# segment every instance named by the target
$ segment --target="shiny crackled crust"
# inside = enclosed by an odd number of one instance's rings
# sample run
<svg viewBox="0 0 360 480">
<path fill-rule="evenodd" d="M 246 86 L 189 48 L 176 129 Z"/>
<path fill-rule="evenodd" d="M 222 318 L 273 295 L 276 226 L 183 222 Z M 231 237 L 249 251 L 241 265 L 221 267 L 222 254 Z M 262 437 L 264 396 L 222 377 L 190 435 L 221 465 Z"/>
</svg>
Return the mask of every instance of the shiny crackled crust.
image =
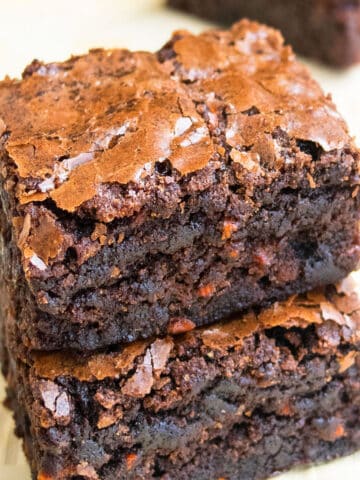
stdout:
<svg viewBox="0 0 360 480">
<path fill-rule="evenodd" d="M 359 157 L 345 125 L 332 104 L 275 31 L 243 20 L 229 31 L 205 33 L 199 36 L 179 31 L 157 54 L 97 50 L 58 65 L 35 62 L 25 70 L 23 80 L 6 80 L 0 84 L 0 102 L 3 121 L 0 153 L 1 171 L 2 235 L 6 239 L 3 260 L 10 300 L 16 304 L 21 342 L 36 349 L 74 348 L 89 349 L 170 332 L 179 318 L 197 326 L 212 322 L 256 304 L 261 305 L 325 283 L 338 281 L 357 266 L 359 255 Z"/>
<path fill-rule="evenodd" d="M 270 3 L 266 0 L 226 0 L 220 3 L 216 0 L 168 0 L 168 4 L 214 21 L 229 24 L 239 18 L 248 18 L 265 23 L 281 30 L 287 42 L 291 44 L 296 52 L 322 61 L 337 67 L 347 67 L 360 61 L 360 0 L 348 0 L 274 0 Z"/>
<path fill-rule="evenodd" d="M 0 85 L 2 150 L 4 173 L 16 182 L 14 192 L 19 205 L 52 199 L 58 208 L 71 212 L 83 212 L 104 222 L 130 215 L 144 206 L 149 199 L 143 185 L 156 171 L 156 165 L 168 160 L 176 173 L 183 176 L 208 168 L 216 172 L 225 161 L 246 169 L 241 179 L 246 184 L 246 174 L 258 184 L 273 170 L 269 183 L 275 180 L 284 161 L 281 157 L 281 144 L 271 137 L 278 128 L 286 133 L 290 140 L 295 140 L 294 153 L 304 152 L 302 156 L 294 156 L 293 163 L 310 164 L 313 145 L 300 145 L 300 141 L 317 145 L 324 153 L 347 149 L 350 155 L 355 152 L 345 124 L 331 101 L 311 78 L 307 70 L 296 61 L 290 47 L 285 47 L 279 32 L 243 20 L 228 31 L 212 31 L 196 36 L 184 31 L 175 33 L 172 40 L 157 55 L 143 52 L 93 50 L 87 55 L 73 58 L 64 63 L 43 64 L 35 61 L 25 70 L 22 81 L 6 79 Z M 39 247 L 24 244 L 46 262 L 59 254 L 59 231 L 54 231 L 53 250 L 41 252 Z M 129 186 L 124 190 L 117 190 L 117 205 L 112 205 L 111 186 Z M 140 196 L 129 205 L 122 205 L 136 193 Z M 132 190 L 137 185 L 140 192 Z M 171 188 L 165 184 L 160 188 Z"/>
<path fill-rule="evenodd" d="M 347 129 L 330 100 L 310 77 L 306 69 L 295 61 L 291 49 L 283 46 L 281 36 L 275 31 L 244 21 L 236 25 L 228 32 L 208 32 L 196 37 L 184 31 L 175 34 L 169 46 L 156 55 L 140 52 L 94 50 L 87 56 L 73 58 L 62 64 L 43 64 L 35 62 L 25 70 L 23 80 L 5 80 L 0 86 L 1 130 L 6 136 L 4 148 L 16 168 L 15 173 L 18 178 L 16 193 L 19 203 L 26 203 L 51 198 L 59 208 L 72 212 L 98 195 L 107 184 L 138 183 L 153 171 L 155 163 L 168 159 L 175 170 L 184 175 L 200 170 L 223 155 L 217 128 L 226 136 L 226 144 L 234 148 L 233 157 L 241 164 L 241 147 L 251 147 L 257 139 L 262 140 L 276 128 L 281 128 L 292 138 L 314 142 L 327 152 L 350 145 Z M 255 146 L 248 161 L 252 160 L 254 169 L 261 169 L 256 154 L 260 153 Z M 231 118 L 225 129 L 221 125 L 224 114 Z"/>
<path fill-rule="evenodd" d="M 239 319 L 192 331 L 177 337 L 159 338 L 89 355 L 70 353 L 33 353 L 29 365 L 19 362 L 15 377 L 13 370 L 9 377 L 10 382 L 17 377 L 20 405 L 27 407 L 17 412 L 19 425 L 23 414 L 27 415 L 32 429 L 32 440 L 26 426 L 24 432 L 35 472 L 39 473 L 39 479 L 67 479 L 77 475 L 92 480 L 103 478 L 186 478 L 187 474 L 203 478 L 206 459 L 214 464 L 214 472 L 220 476 L 229 468 L 229 478 L 235 478 L 250 453 L 264 451 L 264 455 L 272 455 L 265 446 L 267 436 L 282 436 L 288 427 L 310 447 L 314 442 L 312 455 L 303 453 L 301 462 L 319 461 L 324 458 L 314 445 L 328 449 L 328 457 L 342 455 L 359 447 L 359 439 L 356 435 L 359 409 L 360 295 L 358 284 L 349 279 L 338 286 L 292 298 L 257 314 L 249 314 Z M 224 465 L 217 461 L 215 444 L 229 452 L 241 447 L 243 459 L 229 454 Z M 279 465 L 286 469 L 297 463 L 294 457 Z M 273 473 L 257 465 L 259 478 Z M 249 478 L 258 478 L 253 471 Z M 302 442 L 300 452 L 306 452 Z"/>
</svg>

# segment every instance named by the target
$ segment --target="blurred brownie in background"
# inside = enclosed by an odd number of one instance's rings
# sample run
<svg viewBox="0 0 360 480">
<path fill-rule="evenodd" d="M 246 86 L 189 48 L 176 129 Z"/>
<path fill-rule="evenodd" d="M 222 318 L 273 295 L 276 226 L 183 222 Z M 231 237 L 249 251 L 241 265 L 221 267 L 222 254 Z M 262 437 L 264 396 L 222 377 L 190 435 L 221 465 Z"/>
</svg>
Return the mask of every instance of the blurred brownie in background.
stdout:
<svg viewBox="0 0 360 480">
<path fill-rule="evenodd" d="M 268 24 L 281 30 L 287 42 L 291 44 L 298 53 L 320 60 L 334 66 L 345 67 L 360 61 L 360 0 L 221 0 L 167 0 L 170 5 L 221 23 L 229 24 L 243 17 L 248 17 Z"/>
</svg>

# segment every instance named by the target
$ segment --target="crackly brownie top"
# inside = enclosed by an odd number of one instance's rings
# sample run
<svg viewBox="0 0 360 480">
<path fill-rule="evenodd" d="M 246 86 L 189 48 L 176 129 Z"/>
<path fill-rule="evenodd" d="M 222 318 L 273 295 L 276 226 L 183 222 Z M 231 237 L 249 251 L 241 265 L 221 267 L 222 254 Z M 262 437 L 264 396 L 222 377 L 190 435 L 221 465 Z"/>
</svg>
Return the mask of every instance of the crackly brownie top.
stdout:
<svg viewBox="0 0 360 480">
<path fill-rule="evenodd" d="M 246 339 L 252 335 L 263 330 L 279 327 L 289 330 L 294 327 L 304 329 L 313 325 L 322 341 L 324 351 L 334 350 L 334 355 L 338 355 L 341 369 L 346 370 L 355 360 L 354 352 L 343 356 L 338 347 L 342 338 L 360 347 L 360 290 L 359 279 L 351 275 L 334 288 L 321 289 L 301 295 L 295 295 L 283 302 L 274 305 L 257 313 L 252 312 L 225 322 L 221 322 L 208 327 L 201 327 L 177 336 L 139 341 L 108 352 L 99 352 L 82 354 L 73 352 L 31 352 L 34 371 L 37 376 L 50 380 L 65 376 L 88 382 L 102 381 L 107 378 L 125 380 L 122 389 L 123 393 L 135 397 L 143 397 L 150 392 L 155 381 L 162 373 L 167 371 L 170 362 L 180 362 L 186 351 L 196 352 L 213 357 L 212 351 L 221 358 L 236 350 L 240 351 Z"/>
<path fill-rule="evenodd" d="M 273 151 L 266 160 L 276 162 L 276 146 L 270 134 L 279 128 L 290 137 L 314 142 L 325 151 L 340 149 L 350 142 L 346 127 L 330 100 L 310 77 L 306 69 L 296 61 L 290 47 L 284 46 L 281 34 L 271 29 L 245 20 L 235 24 L 230 31 L 210 31 L 197 36 L 182 31 L 175 33 L 171 41 L 156 54 L 121 50 L 92 50 L 86 55 L 72 58 L 64 63 L 45 64 L 35 61 L 25 69 L 22 80 L 5 79 L 0 85 L 0 136 L 7 161 L 16 180 L 16 195 L 20 204 L 51 198 L 59 208 L 72 213 L 91 200 L 96 211 L 94 199 L 105 196 L 109 185 L 140 185 L 153 175 L 158 165 L 167 160 L 179 176 L 186 176 L 211 165 L 246 161 L 242 153 L 255 148 L 251 163 L 259 162 L 265 151 Z"/>
</svg>

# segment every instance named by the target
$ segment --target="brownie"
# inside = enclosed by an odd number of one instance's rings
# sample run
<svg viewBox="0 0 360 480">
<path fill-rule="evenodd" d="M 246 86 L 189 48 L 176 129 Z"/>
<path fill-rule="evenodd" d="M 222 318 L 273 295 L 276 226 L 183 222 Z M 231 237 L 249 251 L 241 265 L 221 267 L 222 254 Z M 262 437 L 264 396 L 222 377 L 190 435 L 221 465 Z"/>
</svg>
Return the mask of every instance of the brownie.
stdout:
<svg viewBox="0 0 360 480">
<path fill-rule="evenodd" d="M 226 322 L 196 329 L 178 336 L 144 340 L 95 352 L 32 352 L 26 361 L 16 361 L 17 353 L 14 349 L 5 368 L 9 384 L 9 401 L 15 411 L 18 432 L 22 437 L 34 477 L 38 480 L 160 479 L 237 480 L 263 479 L 294 466 L 320 462 L 351 453 L 360 447 L 360 294 L 358 285 L 353 288 L 348 280 L 341 285 L 295 296 L 258 313 L 253 312 Z"/>
<path fill-rule="evenodd" d="M 281 30 L 287 40 L 297 52 L 337 67 L 346 67 L 360 61 L 360 0 L 271 0 L 224 0 L 220 2 L 216 0 L 168 0 L 168 4 L 214 21 L 229 24 L 241 18 L 246 17 L 266 23 Z"/>
<path fill-rule="evenodd" d="M 62 63 L 45 64 L 35 61 L 26 69 L 21 80 L 5 79 L 0 85 L 1 136 L 0 149 L 2 257 L 1 280 L 16 313 L 19 341 L 34 349 L 48 350 L 68 347 L 88 350 L 156 335 L 185 331 L 217 321 L 255 305 L 260 307 L 321 285 L 334 283 L 356 267 L 359 260 L 359 156 L 345 124 L 329 98 L 296 59 L 277 31 L 243 20 L 228 31 L 210 31 L 197 36 L 179 31 L 157 54 L 119 50 L 95 50 Z"/>
</svg>

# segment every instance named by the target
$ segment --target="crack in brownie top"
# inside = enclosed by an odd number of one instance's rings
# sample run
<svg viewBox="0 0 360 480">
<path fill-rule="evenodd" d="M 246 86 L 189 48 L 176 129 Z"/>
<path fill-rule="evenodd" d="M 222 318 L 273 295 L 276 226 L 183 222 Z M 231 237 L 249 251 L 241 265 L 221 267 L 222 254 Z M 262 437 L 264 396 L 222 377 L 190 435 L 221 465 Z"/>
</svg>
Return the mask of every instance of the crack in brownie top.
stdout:
<svg viewBox="0 0 360 480">
<path fill-rule="evenodd" d="M 0 85 L 0 133 L 3 137 L 4 151 L 14 168 L 17 185 L 17 198 L 21 204 L 52 199 L 60 209 L 74 213 L 86 202 L 101 194 L 103 186 L 108 184 L 141 185 L 155 170 L 155 165 L 167 161 L 180 176 L 186 176 L 214 164 L 218 169 L 226 162 L 250 163 L 251 169 L 258 169 L 264 146 L 272 142 L 274 151 L 277 143 L 270 135 L 279 128 L 291 138 L 314 142 L 325 151 L 341 149 L 351 144 L 346 127 L 331 101 L 310 77 L 306 69 L 296 61 L 290 47 L 284 46 L 281 35 L 273 30 L 245 20 L 233 26 L 230 31 L 211 31 L 195 36 L 187 32 L 176 32 L 169 43 L 156 54 L 118 50 L 92 50 L 86 55 L 72 58 L 64 63 L 45 64 L 35 61 L 24 71 L 22 80 L 5 79 Z"/>
</svg>

